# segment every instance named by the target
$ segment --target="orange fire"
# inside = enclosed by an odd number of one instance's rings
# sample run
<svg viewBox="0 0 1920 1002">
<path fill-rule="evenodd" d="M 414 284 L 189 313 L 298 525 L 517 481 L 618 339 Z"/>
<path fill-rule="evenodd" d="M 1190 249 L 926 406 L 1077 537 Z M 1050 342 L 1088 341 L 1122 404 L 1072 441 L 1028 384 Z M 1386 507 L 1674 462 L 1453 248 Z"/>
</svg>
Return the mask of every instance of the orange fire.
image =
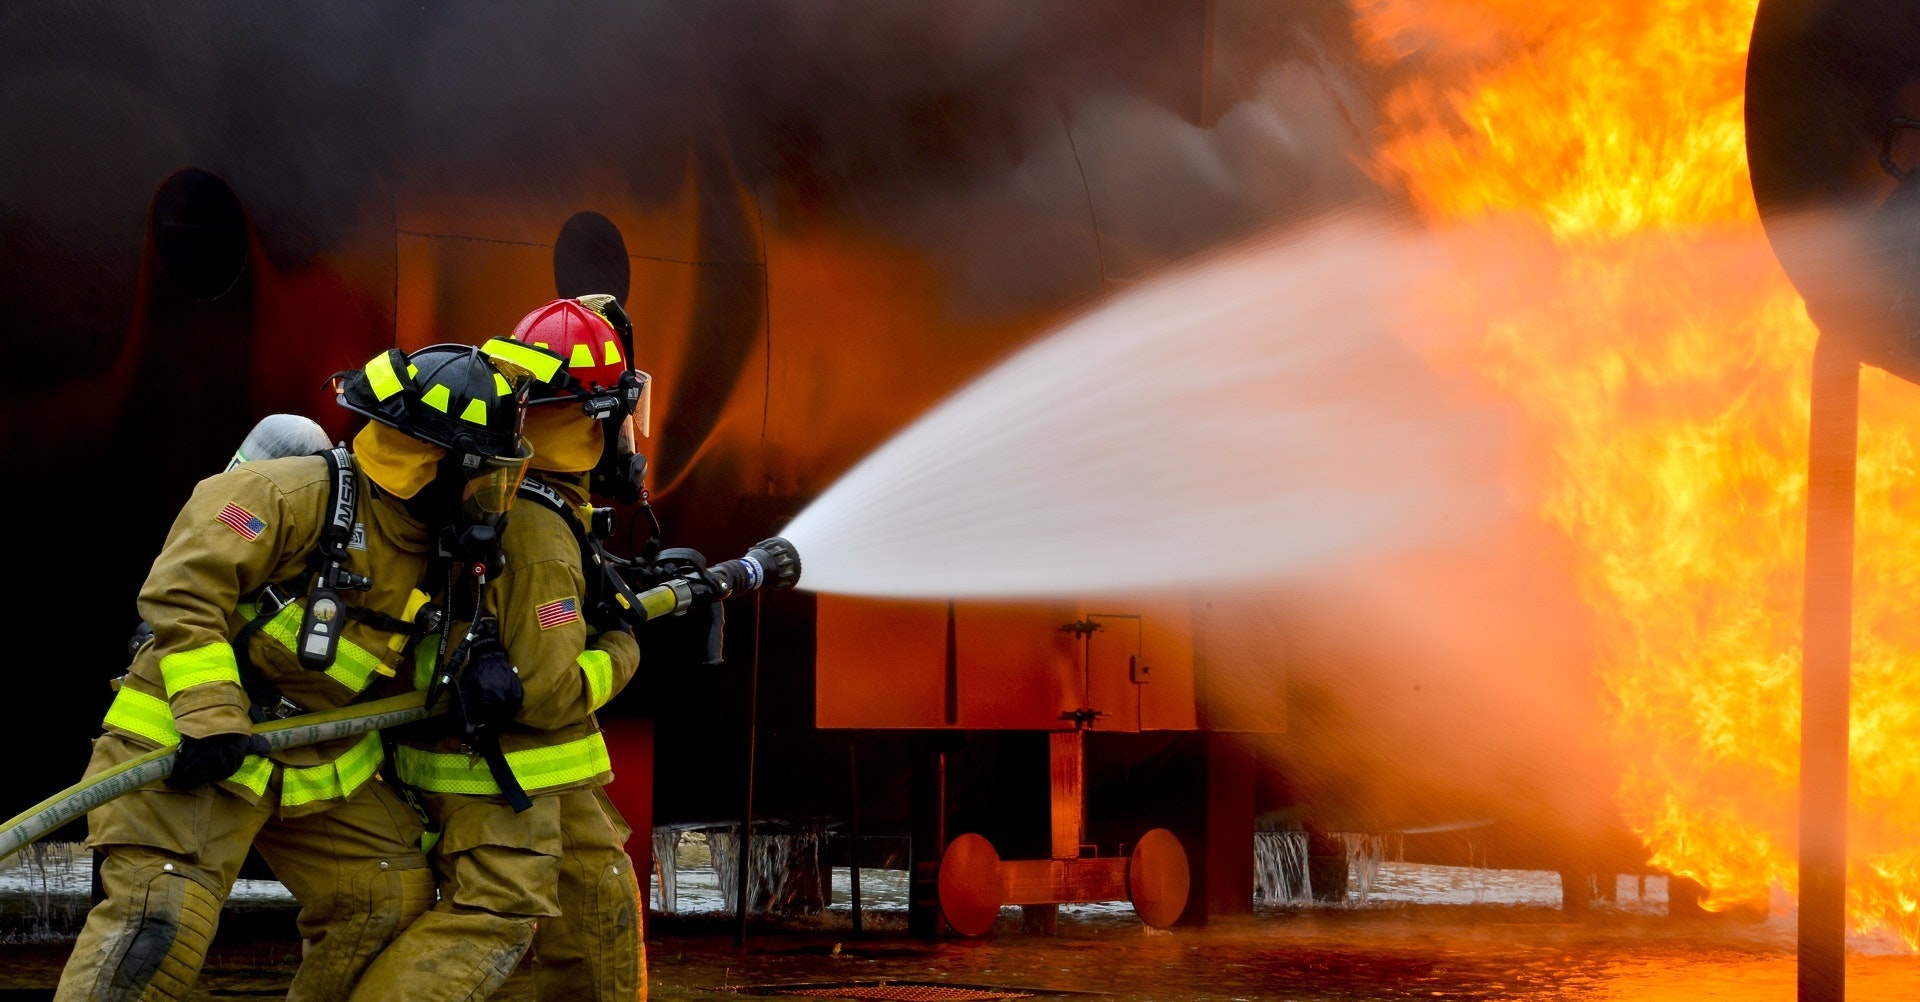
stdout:
<svg viewBox="0 0 1920 1002">
<path fill-rule="evenodd" d="M 1595 670 L 1612 697 L 1609 740 L 1621 770 L 1620 805 L 1659 866 L 1707 886 L 1709 908 L 1765 907 L 1772 887 L 1795 891 L 1808 392 L 1815 327 L 1766 246 L 1747 177 L 1743 123 L 1744 62 L 1757 0 L 1660 0 L 1596 4 L 1582 0 L 1356 0 L 1363 51 L 1376 63 L 1409 73 L 1384 104 L 1385 138 L 1375 166 L 1459 252 L 1441 309 L 1474 335 L 1433 355 L 1437 364 L 1461 365 L 1514 404 L 1531 439 L 1518 464 L 1538 516 L 1567 534 L 1581 553 L 1580 586 L 1595 618 Z M 1919 589 L 1920 523 L 1913 500 L 1920 389 L 1870 368 L 1862 380 L 1854 643 L 1849 891 L 1853 927 L 1894 932 L 1920 950 L 1920 787 Z"/>
</svg>

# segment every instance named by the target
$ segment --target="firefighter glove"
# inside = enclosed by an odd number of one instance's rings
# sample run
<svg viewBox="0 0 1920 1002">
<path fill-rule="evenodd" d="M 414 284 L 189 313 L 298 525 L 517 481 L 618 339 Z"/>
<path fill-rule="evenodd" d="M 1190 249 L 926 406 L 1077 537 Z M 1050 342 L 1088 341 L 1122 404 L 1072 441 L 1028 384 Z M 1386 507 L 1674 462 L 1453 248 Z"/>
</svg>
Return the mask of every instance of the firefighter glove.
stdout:
<svg viewBox="0 0 1920 1002">
<path fill-rule="evenodd" d="M 520 708 L 524 697 L 522 683 L 504 648 L 496 638 L 484 637 L 474 642 L 466 665 L 453 681 L 453 702 L 450 708 L 462 733 L 470 737 L 484 730 L 495 729 L 511 720 Z"/>
<path fill-rule="evenodd" d="M 229 777 L 240 767 L 247 754 L 265 754 L 270 750 L 265 738 L 248 732 L 215 733 L 202 739 L 183 735 L 176 753 L 173 769 L 164 782 L 176 789 L 189 790 Z"/>
</svg>

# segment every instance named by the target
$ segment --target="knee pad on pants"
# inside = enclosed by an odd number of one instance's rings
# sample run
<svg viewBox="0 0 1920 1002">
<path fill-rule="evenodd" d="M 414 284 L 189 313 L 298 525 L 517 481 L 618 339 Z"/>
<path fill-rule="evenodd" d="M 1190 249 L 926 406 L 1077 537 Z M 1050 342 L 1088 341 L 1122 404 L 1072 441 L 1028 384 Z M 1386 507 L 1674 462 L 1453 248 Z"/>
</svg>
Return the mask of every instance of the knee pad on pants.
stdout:
<svg viewBox="0 0 1920 1002">
<path fill-rule="evenodd" d="M 437 889 L 432 869 L 425 867 L 398 870 L 397 900 L 392 904 L 398 914 L 398 929 L 403 930 L 432 906 L 436 898 Z"/>
<path fill-rule="evenodd" d="M 195 984 L 217 924 L 221 905 L 219 898 L 198 882 L 174 872 L 155 871 L 145 886 L 140 910 L 130 917 L 124 948 L 111 978 L 109 997 L 184 999 Z"/>
<path fill-rule="evenodd" d="M 602 866 L 597 892 L 594 896 L 597 914 L 585 916 L 574 927 L 577 934 L 601 938 L 600 948 L 587 954 L 599 958 L 592 966 L 597 999 L 629 999 L 640 997 L 644 979 L 644 960 L 637 878 L 631 860 L 617 855 L 618 865 Z"/>
</svg>

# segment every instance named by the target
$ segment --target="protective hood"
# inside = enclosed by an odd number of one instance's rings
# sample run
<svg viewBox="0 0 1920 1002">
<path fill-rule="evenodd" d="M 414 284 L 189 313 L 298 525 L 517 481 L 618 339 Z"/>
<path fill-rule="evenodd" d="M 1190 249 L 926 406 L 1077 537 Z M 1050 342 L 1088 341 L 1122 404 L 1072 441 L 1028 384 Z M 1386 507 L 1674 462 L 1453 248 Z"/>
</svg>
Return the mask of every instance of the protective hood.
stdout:
<svg viewBox="0 0 1920 1002">
<path fill-rule="evenodd" d="M 411 499 L 433 480 L 446 450 L 376 421 L 368 421 L 354 437 L 352 449 L 363 473 L 391 495 L 404 499 Z"/>
<path fill-rule="evenodd" d="M 570 473 L 586 473 L 600 462 L 604 448 L 603 421 L 596 421 L 584 415 L 578 406 L 568 403 L 529 406 L 525 412 L 523 433 L 533 447 L 534 454 L 529 467 L 536 470 Z"/>
</svg>

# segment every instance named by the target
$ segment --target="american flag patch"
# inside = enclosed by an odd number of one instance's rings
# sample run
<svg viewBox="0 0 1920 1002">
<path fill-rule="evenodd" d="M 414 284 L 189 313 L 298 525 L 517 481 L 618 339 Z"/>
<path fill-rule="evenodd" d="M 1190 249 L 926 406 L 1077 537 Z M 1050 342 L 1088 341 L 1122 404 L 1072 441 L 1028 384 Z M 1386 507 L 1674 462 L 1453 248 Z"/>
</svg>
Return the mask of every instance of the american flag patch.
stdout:
<svg viewBox="0 0 1920 1002">
<path fill-rule="evenodd" d="M 537 621 L 542 630 L 548 629 L 574 622 L 578 620 L 577 600 L 572 596 L 541 605 L 536 610 Z"/>
<path fill-rule="evenodd" d="M 217 516 L 218 520 L 231 528 L 248 541 L 254 541 L 267 525 L 262 520 L 236 504 L 228 503 Z"/>
</svg>

